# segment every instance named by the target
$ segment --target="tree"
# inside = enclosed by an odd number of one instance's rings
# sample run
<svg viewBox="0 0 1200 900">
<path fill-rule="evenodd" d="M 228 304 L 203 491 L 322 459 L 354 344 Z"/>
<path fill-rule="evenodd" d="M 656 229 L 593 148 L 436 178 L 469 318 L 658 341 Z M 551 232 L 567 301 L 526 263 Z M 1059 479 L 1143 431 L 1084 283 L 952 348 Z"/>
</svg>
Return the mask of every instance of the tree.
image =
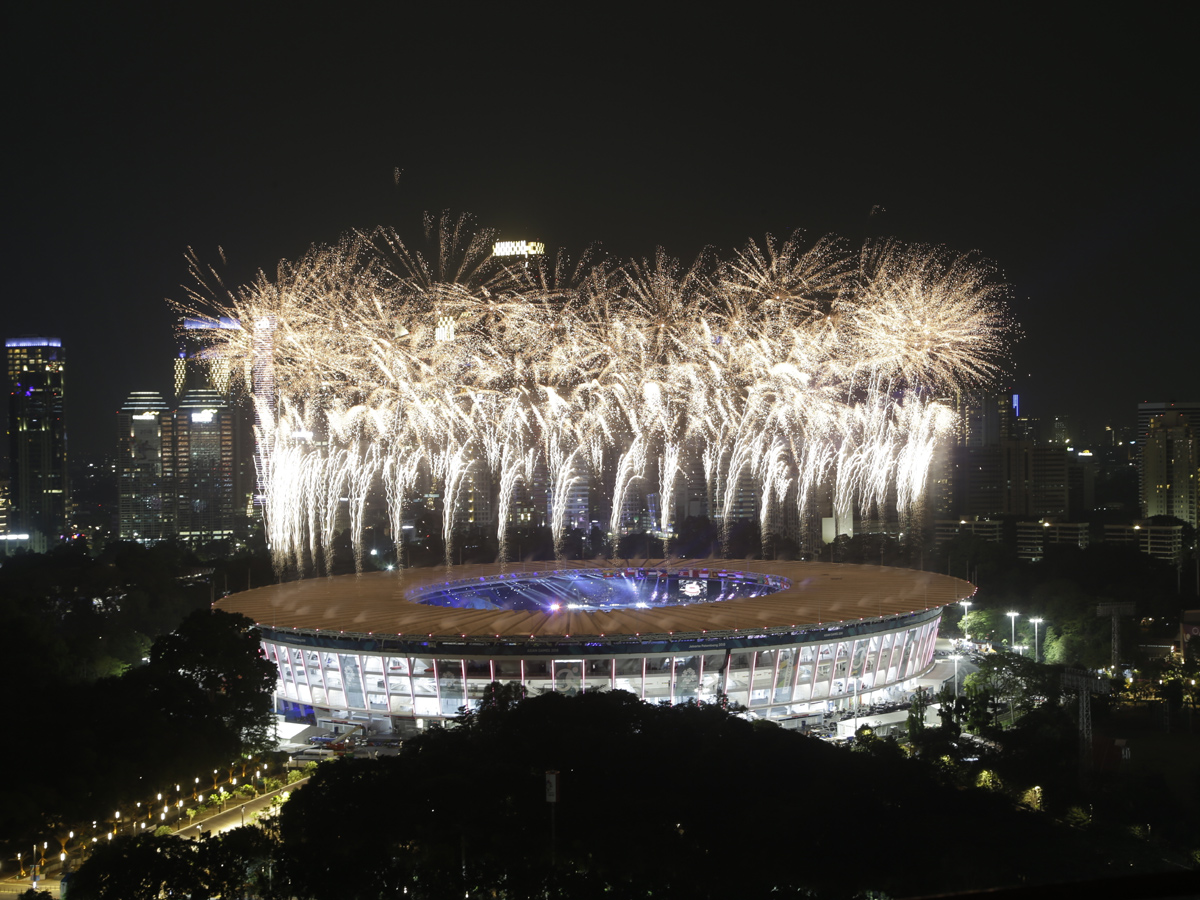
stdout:
<svg viewBox="0 0 1200 900">
<path fill-rule="evenodd" d="M 640 532 L 622 535 L 618 540 L 616 552 L 617 558 L 626 559 L 651 559 L 662 558 L 664 549 L 662 539 L 647 532 Z"/>
<path fill-rule="evenodd" d="M 152 648 L 150 670 L 165 677 L 182 676 L 195 684 L 207 698 L 216 714 L 241 740 L 247 749 L 258 750 L 269 746 L 267 731 L 272 695 L 277 678 L 275 667 L 263 657 L 257 633 L 248 617 L 219 610 L 200 610 L 188 617 L 174 633 L 159 640 Z"/>
<path fill-rule="evenodd" d="M 800 555 L 800 548 L 796 541 L 790 536 L 772 533 L 768 533 L 763 540 L 764 555 L 769 559 L 786 561 L 798 559 Z"/>
<path fill-rule="evenodd" d="M 459 727 L 429 731 L 406 741 L 399 756 L 374 761 L 347 759 L 321 765 L 309 784 L 283 806 L 279 823 L 287 880 L 293 893 L 316 900 L 398 896 L 402 884 L 412 900 L 458 895 L 594 898 L 618 896 L 678 897 L 848 895 L 870 889 L 898 897 L 1005 882 L 1070 877 L 1098 864 L 1100 855 L 1083 846 L 1064 852 L 1063 839 L 1049 820 L 1018 814 L 1003 796 L 960 790 L 928 763 L 909 759 L 894 742 L 859 733 L 860 752 L 849 752 L 784 728 L 753 724 L 712 704 L 648 705 L 627 692 L 549 693 L 518 701 L 494 689 L 486 710 L 462 719 Z M 895 866 L 893 858 L 865 855 L 852 867 L 795 866 L 795 847 L 803 847 L 813 860 L 832 856 L 861 822 L 883 817 L 917 831 L 968 819 L 980 843 L 1002 845 L 1018 832 L 1027 848 L 984 870 L 971 857 L 948 857 L 935 868 Z M 751 804 L 736 809 L 754 827 L 759 863 L 752 867 L 728 867 L 726 807 L 713 801 L 729 791 L 746 791 Z M 554 865 L 551 861 L 544 772 L 560 771 L 559 823 Z M 820 772 L 820 778 L 774 779 L 749 787 L 739 772 Z M 637 839 L 613 839 L 632 827 Z M 796 810 L 821 810 L 821 816 L 794 814 Z"/>
<path fill-rule="evenodd" d="M 155 900 L 162 896 L 208 895 L 203 893 L 205 880 L 198 862 L 200 844 L 177 837 L 143 834 L 136 836 L 122 836 L 110 842 L 98 844 L 93 854 L 75 873 L 70 883 L 70 896 L 79 900 Z"/>
<path fill-rule="evenodd" d="M 985 734 L 991 731 L 994 723 L 993 706 L 993 696 L 985 681 L 976 680 L 976 673 L 971 673 L 965 681 L 963 692 L 964 696 L 961 702 L 963 709 L 962 717 L 967 730 L 975 734 Z"/>
<path fill-rule="evenodd" d="M 251 826 L 234 828 L 216 837 L 210 837 L 202 842 L 199 864 L 203 867 L 207 889 L 210 895 L 225 897 L 243 896 L 247 886 L 254 886 L 257 893 L 263 893 L 268 886 L 270 872 L 278 851 L 278 844 L 264 830 Z"/>
<path fill-rule="evenodd" d="M 671 543 L 671 551 L 673 556 L 695 558 L 705 558 L 713 555 L 719 536 L 718 530 L 706 516 L 688 516 L 679 524 L 677 532 Z"/>
<path fill-rule="evenodd" d="M 958 698 L 955 697 L 954 692 L 949 686 L 944 685 L 936 697 L 938 705 L 937 714 L 941 722 L 941 727 L 955 738 L 962 732 L 957 720 L 956 710 Z"/>
<path fill-rule="evenodd" d="M 913 695 L 907 719 L 907 728 L 910 740 L 916 741 L 926 727 L 925 715 L 932 703 L 932 695 L 923 687 L 918 687 Z"/>
<path fill-rule="evenodd" d="M 970 674 L 967 679 L 987 686 L 991 693 L 1002 702 L 1011 703 L 1014 708 L 1027 711 L 1048 702 L 1057 702 L 1062 694 L 1059 668 L 1037 663 L 1028 657 L 1016 654 L 991 654 L 980 663 L 978 672 Z"/>
<path fill-rule="evenodd" d="M 268 895 L 272 872 L 278 855 L 278 843 L 266 832 L 256 827 L 242 827 L 197 842 L 160 833 L 125 836 L 99 846 L 72 878 L 69 896 L 83 900 L 155 900 L 162 896 L 217 896 L 227 898 L 244 896 L 248 887 L 260 896 Z"/>
</svg>

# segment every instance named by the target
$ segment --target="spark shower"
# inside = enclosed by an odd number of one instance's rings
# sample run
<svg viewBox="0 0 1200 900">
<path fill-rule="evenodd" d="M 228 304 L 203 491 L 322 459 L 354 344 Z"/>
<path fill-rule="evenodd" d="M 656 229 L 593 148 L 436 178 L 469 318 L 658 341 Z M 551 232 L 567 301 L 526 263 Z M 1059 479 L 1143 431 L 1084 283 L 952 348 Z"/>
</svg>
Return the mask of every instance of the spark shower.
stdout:
<svg viewBox="0 0 1200 900">
<path fill-rule="evenodd" d="M 591 498 L 617 535 L 628 497 L 658 493 L 658 528 L 669 541 L 674 492 L 685 478 L 704 491 L 710 515 L 727 529 L 739 490 L 755 491 L 764 536 L 771 511 L 789 503 L 802 524 L 822 497 L 839 519 L 876 513 L 891 502 L 903 521 L 920 502 L 933 450 L 954 421 L 949 399 L 998 375 L 1013 331 L 993 267 L 971 255 L 883 240 L 853 250 L 834 238 L 752 241 L 722 260 L 707 252 L 688 266 L 664 254 L 620 265 L 595 253 L 516 259 L 492 255 L 494 234 L 446 214 L 425 220 L 425 250 L 409 245 L 392 229 L 352 233 L 231 291 L 192 257 L 196 283 L 182 309 L 187 315 L 231 318 L 237 326 L 211 329 L 206 355 L 229 362 L 253 398 L 262 507 L 275 566 L 329 571 L 335 528 L 349 527 L 357 564 L 362 565 L 365 506 L 372 493 L 384 498 L 393 537 L 421 482 L 438 486 L 447 564 L 464 517 L 461 499 L 469 481 L 489 490 L 501 561 L 509 557 L 508 527 L 516 490 L 544 486 L 547 521 L 561 556 L 571 489 L 580 482 L 604 486 L 604 498 Z"/>
</svg>

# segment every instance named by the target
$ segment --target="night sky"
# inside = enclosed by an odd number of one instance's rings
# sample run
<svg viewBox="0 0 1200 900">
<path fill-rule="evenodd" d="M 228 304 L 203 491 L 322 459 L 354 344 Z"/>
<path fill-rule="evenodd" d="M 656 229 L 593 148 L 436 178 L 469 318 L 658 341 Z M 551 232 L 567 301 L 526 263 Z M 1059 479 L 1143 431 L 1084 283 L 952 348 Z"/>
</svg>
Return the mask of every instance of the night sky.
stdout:
<svg viewBox="0 0 1200 900">
<path fill-rule="evenodd" d="M 188 246 L 222 270 L 231 285 L 351 228 L 388 224 L 417 239 L 423 211 L 468 212 L 509 239 L 535 239 L 576 252 L 596 241 L 617 257 L 650 255 L 658 245 L 688 260 L 707 244 L 724 253 L 753 236 L 837 233 L 853 244 L 878 235 L 980 252 L 997 263 L 1012 288 L 1012 312 L 1026 336 L 1015 348 L 1012 376 L 1027 415 L 1079 414 L 1089 426 L 1132 423 L 1139 400 L 1200 400 L 1200 307 L 1196 292 L 1197 124 L 1192 31 L 1166 7 L 1106 12 L 1094 5 L 1014 17 L 1009 7 L 913 19 L 910 6 L 844 5 L 848 12 L 815 14 L 805 5 L 711 7 L 711 14 L 649 16 L 643 7 L 455 4 L 446 15 L 414 15 L 406 4 L 351 16 L 324 6 L 255 4 L 254 17 L 203 6 L 153 6 L 132 14 L 97 5 L 68 19 L 64 8 L 8 13 L 3 337 L 45 333 L 62 337 L 68 353 L 68 421 L 72 452 L 111 451 L 117 408 L 130 390 L 169 390 L 174 316 L 165 299 L 183 299 Z"/>
</svg>

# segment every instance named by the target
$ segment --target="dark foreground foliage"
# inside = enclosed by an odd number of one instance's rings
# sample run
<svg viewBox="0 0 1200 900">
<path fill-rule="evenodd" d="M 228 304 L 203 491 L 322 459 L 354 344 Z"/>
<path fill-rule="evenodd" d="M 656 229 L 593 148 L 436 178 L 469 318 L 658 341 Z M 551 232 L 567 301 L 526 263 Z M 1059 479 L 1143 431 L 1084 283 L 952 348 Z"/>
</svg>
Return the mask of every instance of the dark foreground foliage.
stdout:
<svg viewBox="0 0 1200 900">
<path fill-rule="evenodd" d="M 1060 826 L 1044 815 L 1018 808 L 1000 793 L 951 787 L 927 764 L 896 753 L 852 752 L 764 723 L 752 723 L 713 705 L 650 707 L 626 693 L 549 694 L 518 702 L 512 691 L 495 685 L 488 702 L 453 728 L 434 730 L 407 742 L 398 758 L 328 762 L 282 809 L 271 864 L 260 846 L 218 856 L 219 838 L 206 851 L 155 848 L 182 866 L 156 886 L 210 890 L 233 872 L 261 896 L 295 896 L 314 900 L 392 897 L 733 897 L 788 896 L 851 897 L 869 889 L 896 897 L 985 887 L 1069 880 L 1129 873 L 1130 860 L 1112 847 L 1092 850 L 1083 831 Z M 141 897 L 104 890 L 96 858 L 81 870 L 73 898 Z M 560 772 L 553 826 L 544 786 L 548 769 Z"/>
<path fill-rule="evenodd" d="M 117 676 L 30 692 L 33 716 L 21 722 L 12 746 L 15 769 L 0 784 L 0 847 L 9 858 L 32 840 L 77 830 L 90 821 L 109 821 L 116 809 L 153 798 L 156 793 L 238 757 L 265 747 L 276 675 L 273 665 L 263 658 L 253 623 L 244 616 L 202 609 L 186 617 L 171 634 L 160 637 L 149 650 L 150 661 Z M 50 724 L 36 701 L 63 707 Z"/>
</svg>

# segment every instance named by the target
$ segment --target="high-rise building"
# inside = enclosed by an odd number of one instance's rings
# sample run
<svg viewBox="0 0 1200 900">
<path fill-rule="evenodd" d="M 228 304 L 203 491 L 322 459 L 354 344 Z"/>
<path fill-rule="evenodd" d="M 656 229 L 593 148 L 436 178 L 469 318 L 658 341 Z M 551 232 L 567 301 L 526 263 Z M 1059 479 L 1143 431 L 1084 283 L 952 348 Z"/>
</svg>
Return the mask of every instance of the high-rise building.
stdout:
<svg viewBox="0 0 1200 900">
<path fill-rule="evenodd" d="M 1160 515 L 1171 516 L 1186 522 L 1194 527 L 1200 524 L 1198 518 L 1200 449 L 1196 430 L 1182 413 L 1174 412 L 1152 418 L 1141 451 L 1143 510 L 1147 517 Z"/>
<path fill-rule="evenodd" d="M 190 543 L 203 543 L 214 540 L 229 539 L 234 536 L 235 502 L 234 413 L 223 397 L 216 391 L 196 389 L 185 393 L 174 412 L 162 418 L 163 479 L 170 492 L 166 505 L 175 522 L 179 538 Z"/>
<path fill-rule="evenodd" d="M 121 540 L 149 543 L 176 535 L 171 492 L 163 477 L 163 446 L 164 420 L 170 416 L 167 406 L 158 392 L 132 392 L 118 414 L 118 447 L 117 464 L 118 496 L 118 535 Z"/>
<path fill-rule="evenodd" d="M 1138 403 L 1136 433 L 1136 440 L 1139 447 L 1144 445 L 1150 426 L 1151 421 L 1173 413 L 1182 415 L 1186 421 L 1194 427 L 1200 424 L 1200 402 L 1185 402 L 1165 401 Z"/>
<path fill-rule="evenodd" d="M 1069 417 L 1061 415 L 1056 415 L 1051 419 L 1050 426 L 1049 443 L 1064 446 L 1070 446 L 1073 442 L 1073 436 L 1077 430 L 1073 427 Z"/>
<path fill-rule="evenodd" d="M 64 415 L 64 352 L 60 339 L 51 337 L 20 337 L 6 340 L 7 369 L 10 386 L 9 428 L 12 513 L 9 526 L 12 531 L 37 532 L 49 538 L 65 535 L 68 527 L 69 487 L 67 464 L 67 439 Z"/>
<path fill-rule="evenodd" d="M 211 351 L 211 339 L 214 332 L 242 328 L 237 320 L 227 317 L 213 318 L 185 317 L 180 320 L 178 353 L 174 362 L 174 396 L 176 404 L 191 390 L 215 391 L 233 414 L 234 488 L 235 528 L 245 522 L 245 517 L 253 514 L 253 500 L 257 479 L 254 430 L 255 418 L 250 399 L 244 392 L 238 393 L 235 388 L 239 381 L 245 381 L 245 373 L 239 378 L 228 359 L 220 358 Z"/>
<path fill-rule="evenodd" d="M 1002 392 L 997 394 L 959 395 L 954 401 L 958 422 L 954 443 L 959 446 L 974 447 L 998 446 L 1002 441 L 1017 438 L 1019 434 L 1020 404 L 1019 395 Z"/>
<path fill-rule="evenodd" d="M 1030 514 L 1041 517 L 1066 517 L 1069 512 L 1069 491 L 1071 462 L 1066 446 L 1035 447 L 1031 451 L 1031 469 L 1029 507 Z"/>
<path fill-rule="evenodd" d="M 1143 511 L 1148 507 L 1145 472 L 1145 459 L 1144 454 L 1152 421 L 1162 421 L 1165 416 L 1172 415 L 1182 416 L 1183 421 L 1191 426 L 1194 433 L 1200 429 L 1200 402 L 1186 402 L 1165 401 L 1139 403 L 1137 411 L 1136 444 L 1139 465 L 1138 470 L 1139 500 Z"/>
<path fill-rule="evenodd" d="M 1037 446 L 1029 441 L 1005 440 L 997 447 L 956 448 L 954 479 L 954 507 L 961 517 L 982 517 L 1005 515 L 1064 518 L 1069 515 L 1082 516 L 1091 510 L 1093 503 L 1090 475 L 1082 463 L 1063 446 Z"/>
</svg>

